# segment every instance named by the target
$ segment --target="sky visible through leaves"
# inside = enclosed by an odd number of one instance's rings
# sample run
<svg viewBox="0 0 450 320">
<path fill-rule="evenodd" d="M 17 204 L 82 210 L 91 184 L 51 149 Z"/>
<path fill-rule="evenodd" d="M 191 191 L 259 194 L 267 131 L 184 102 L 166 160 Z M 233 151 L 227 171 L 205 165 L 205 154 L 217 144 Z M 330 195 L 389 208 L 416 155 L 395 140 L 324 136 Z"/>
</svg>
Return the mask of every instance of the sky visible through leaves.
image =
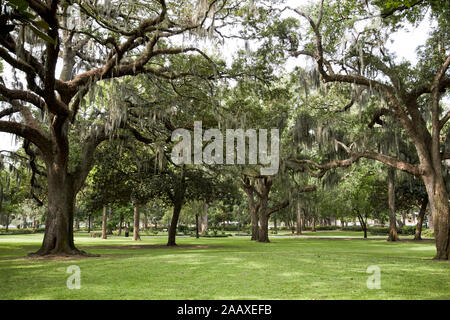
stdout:
<svg viewBox="0 0 450 320">
<path fill-rule="evenodd" d="M 425 43 L 430 27 L 430 23 L 429 19 L 424 19 L 422 23 L 416 27 L 411 26 L 405 29 L 400 30 L 396 34 L 392 35 L 392 42 L 390 47 L 391 51 L 396 53 L 398 59 L 405 59 L 415 64 L 417 61 L 416 48 Z M 20 144 L 16 144 L 16 140 L 14 136 L 8 133 L 0 132 L 0 150 L 5 150 L 16 151 L 20 146 Z M 222 52 L 226 54 L 226 60 L 231 61 L 233 54 L 239 50 L 243 49 L 245 45 L 244 41 L 231 40 L 227 43 L 225 43 Z M 301 58 L 290 58 L 287 63 L 286 68 L 288 71 L 292 70 L 296 66 L 305 67 L 311 62 Z M 289 0 L 286 4 L 292 7 L 301 7 L 317 0 Z M 6 63 L 4 66 L 4 73 L 8 72 L 7 65 Z"/>
</svg>

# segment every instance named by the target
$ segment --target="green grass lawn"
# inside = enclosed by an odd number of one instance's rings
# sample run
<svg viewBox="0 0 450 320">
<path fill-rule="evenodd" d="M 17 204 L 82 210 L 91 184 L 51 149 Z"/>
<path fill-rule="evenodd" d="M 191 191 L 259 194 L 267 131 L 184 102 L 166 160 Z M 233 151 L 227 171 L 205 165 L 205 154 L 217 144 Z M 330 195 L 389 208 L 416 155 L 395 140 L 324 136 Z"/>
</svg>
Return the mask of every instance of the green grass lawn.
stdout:
<svg viewBox="0 0 450 320">
<path fill-rule="evenodd" d="M 65 260 L 34 260 L 23 257 L 28 253 L 38 250 L 43 234 L 35 235 L 0 236 L 0 299 L 224 299 L 228 300 L 237 299 L 450 299 L 450 263 L 431 260 L 435 252 L 434 243 L 401 242 L 391 243 L 377 239 L 362 240 L 273 237 L 270 244 L 253 243 L 247 237 L 213 238 L 178 237 L 179 248 L 168 248 L 164 246 L 166 239 L 162 237 L 143 237 L 142 242 L 136 243 L 123 237 L 113 237 L 107 240 L 89 238 L 86 234 L 76 234 L 76 245 L 89 253 L 100 254 L 101 257 Z M 75 264 L 81 268 L 81 290 L 69 290 L 65 285 L 70 275 L 66 273 L 67 267 Z M 369 276 L 366 271 L 371 264 L 381 268 L 381 290 L 369 290 L 365 284 Z M 314 235 L 333 236 L 331 232 L 319 232 Z M 137 244 L 142 248 L 129 247 Z"/>
</svg>

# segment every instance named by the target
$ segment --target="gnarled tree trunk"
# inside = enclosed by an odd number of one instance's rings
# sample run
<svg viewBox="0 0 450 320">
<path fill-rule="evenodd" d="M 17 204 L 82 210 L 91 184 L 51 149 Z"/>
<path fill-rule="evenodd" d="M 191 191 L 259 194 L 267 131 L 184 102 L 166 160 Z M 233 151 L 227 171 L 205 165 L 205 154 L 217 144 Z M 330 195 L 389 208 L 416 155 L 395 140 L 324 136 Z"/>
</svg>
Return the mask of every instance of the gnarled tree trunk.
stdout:
<svg viewBox="0 0 450 320">
<path fill-rule="evenodd" d="M 254 208 L 250 208 L 251 222 L 251 240 L 253 240 L 255 241 L 259 239 L 259 216 L 257 207 L 252 207 Z"/>
<path fill-rule="evenodd" d="M 450 242 L 449 211 L 449 196 L 443 178 L 434 176 L 435 177 L 426 177 L 423 179 L 426 187 L 429 199 L 430 209 L 432 213 L 433 222 L 436 244 L 436 254 L 435 259 L 440 260 L 448 260 L 450 256 Z"/>
<path fill-rule="evenodd" d="M 398 241 L 399 239 L 396 227 L 395 201 L 395 169 L 389 166 L 388 171 L 388 194 L 389 216 L 389 232 L 388 241 Z"/>
<path fill-rule="evenodd" d="M 72 176 L 67 174 L 64 166 L 56 162 L 48 165 L 47 172 L 48 194 L 48 210 L 45 227 L 45 234 L 41 248 L 34 254 L 39 255 L 46 255 L 50 254 L 63 255 L 69 255 L 84 254 L 83 252 L 75 248 L 73 234 L 73 229 L 74 207 L 76 192 L 74 188 L 74 182 Z"/>
<path fill-rule="evenodd" d="M 260 210 L 259 217 L 258 239 L 258 242 L 270 243 L 269 242 L 268 228 L 269 216 L 264 210 Z"/>
</svg>

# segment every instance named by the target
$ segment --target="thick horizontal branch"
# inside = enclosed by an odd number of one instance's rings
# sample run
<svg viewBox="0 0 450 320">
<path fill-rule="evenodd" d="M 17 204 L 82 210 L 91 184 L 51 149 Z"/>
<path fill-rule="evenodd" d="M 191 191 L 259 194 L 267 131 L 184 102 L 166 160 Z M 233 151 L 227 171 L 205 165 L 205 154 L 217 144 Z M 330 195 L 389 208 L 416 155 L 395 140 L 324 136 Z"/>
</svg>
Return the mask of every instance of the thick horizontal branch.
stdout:
<svg viewBox="0 0 450 320">
<path fill-rule="evenodd" d="M 265 215 L 269 216 L 274 213 L 284 208 L 288 207 L 290 202 L 289 199 L 287 199 L 282 202 L 279 203 L 272 207 L 266 209 Z"/>
<path fill-rule="evenodd" d="M 342 167 L 348 167 L 363 158 L 375 160 L 395 168 L 395 169 L 406 172 L 415 176 L 419 176 L 423 175 L 423 171 L 419 165 L 407 163 L 396 158 L 370 151 L 357 152 L 353 152 L 348 148 L 345 150 L 350 151 L 350 158 L 333 161 L 323 164 L 319 164 L 311 160 L 305 159 L 297 159 L 293 158 L 288 160 L 286 163 L 300 166 L 300 169 L 309 171 L 314 177 L 320 178 L 324 176 L 326 172 L 332 169 Z M 312 168 L 313 168 L 319 171 L 317 172 L 312 171 Z"/>
<path fill-rule="evenodd" d="M 45 136 L 37 129 L 27 125 L 15 122 L 7 121 L 0 121 L 0 131 L 10 133 L 19 136 L 28 140 L 37 146 L 45 156 L 50 156 L 52 148 L 52 142 L 49 138 Z"/>
<path fill-rule="evenodd" d="M 7 116 L 10 116 L 21 111 L 21 108 L 17 106 L 12 106 L 12 107 L 5 109 L 1 111 L 0 112 L 0 119 Z"/>
<path fill-rule="evenodd" d="M 4 101 L 13 100 L 19 100 L 33 104 L 33 105 L 42 110 L 43 110 L 46 104 L 39 96 L 31 92 L 27 91 L 11 89 L 8 88 L 2 84 L 0 84 L 0 94 L 5 98 L 1 99 Z"/>
</svg>

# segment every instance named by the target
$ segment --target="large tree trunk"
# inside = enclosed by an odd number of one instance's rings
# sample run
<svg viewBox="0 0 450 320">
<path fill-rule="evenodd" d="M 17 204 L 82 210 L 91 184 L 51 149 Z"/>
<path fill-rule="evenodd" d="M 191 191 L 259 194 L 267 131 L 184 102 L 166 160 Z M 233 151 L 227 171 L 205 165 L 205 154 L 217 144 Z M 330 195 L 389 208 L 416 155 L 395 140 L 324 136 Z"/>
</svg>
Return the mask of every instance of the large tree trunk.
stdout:
<svg viewBox="0 0 450 320">
<path fill-rule="evenodd" d="M 102 221 L 102 239 L 107 239 L 107 226 L 106 228 L 107 222 L 107 208 L 104 204 L 103 208 Z"/>
<path fill-rule="evenodd" d="M 48 210 L 45 228 L 45 233 L 42 246 L 34 255 L 46 255 L 50 254 L 61 255 L 75 255 L 84 253 L 75 248 L 73 234 L 74 205 L 76 193 L 74 189 L 72 177 L 67 174 L 63 166 L 53 163 L 47 167 L 48 201 Z"/>
<path fill-rule="evenodd" d="M 248 209 L 250 214 L 251 224 L 251 240 L 253 241 L 257 241 L 258 239 L 258 212 L 260 208 L 258 207 L 257 202 L 255 199 L 255 191 L 254 186 L 247 177 L 246 178 L 245 176 L 244 181 L 243 189 L 247 196 L 248 204 Z"/>
<path fill-rule="evenodd" d="M 257 242 L 269 243 L 269 232 L 268 234 L 269 216 L 265 212 L 261 210 L 259 216 L 259 221 L 258 238 Z"/>
<path fill-rule="evenodd" d="M 315 232 L 316 232 L 316 220 L 314 215 L 313 214 L 311 224 L 312 230 L 310 231 Z"/>
<path fill-rule="evenodd" d="M 389 216 L 389 221 L 390 223 L 389 228 L 389 232 L 388 241 L 398 241 L 399 239 L 396 227 L 396 223 L 395 202 L 395 169 L 389 166 L 388 171 L 388 194 Z"/>
<path fill-rule="evenodd" d="M 437 252 L 436 253 L 435 259 L 440 260 L 449 260 L 450 256 L 450 246 L 449 239 L 450 241 L 449 212 L 449 197 L 443 177 L 437 175 L 432 177 L 424 177 L 424 181 L 427 191 L 430 207 L 432 214 L 436 245 Z"/>
<path fill-rule="evenodd" d="M 259 220 L 258 211 L 256 207 L 250 209 L 251 219 L 251 240 L 257 241 L 259 238 Z"/>
<path fill-rule="evenodd" d="M 133 241 L 139 241 L 141 240 L 139 232 L 140 224 L 140 216 L 139 205 L 138 203 L 134 203 L 134 218 L 133 237 Z"/>
<path fill-rule="evenodd" d="M 428 204 L 428 197 L 427 197 L 423 199 L 418 217 L 417 222 L 415 233 L 414 240 L 422 240 L 421 236 L 422 228 L 423 223 L 426 211 Z"/>
</svg>

